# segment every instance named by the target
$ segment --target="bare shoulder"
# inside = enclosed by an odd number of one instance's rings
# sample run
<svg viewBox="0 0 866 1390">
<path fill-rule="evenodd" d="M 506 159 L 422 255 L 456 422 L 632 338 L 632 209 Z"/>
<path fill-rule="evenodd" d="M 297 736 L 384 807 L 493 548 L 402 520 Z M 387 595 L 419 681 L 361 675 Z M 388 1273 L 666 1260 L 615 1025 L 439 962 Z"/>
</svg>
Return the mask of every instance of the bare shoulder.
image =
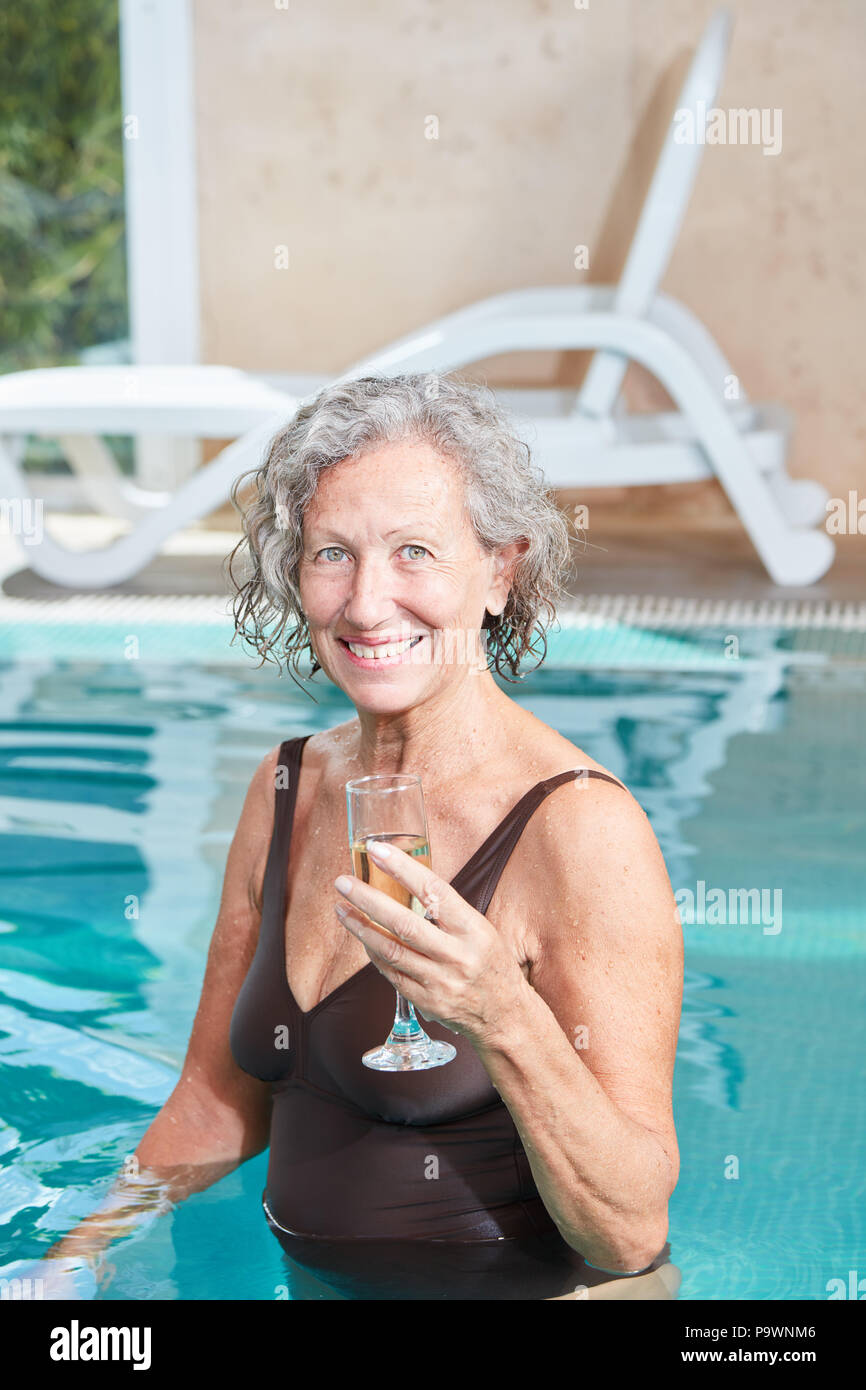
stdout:
<svg viewBox="0 0 866 1390">
<path fill-rule="evenodd" d="M 327 729 L 318 731 L 309 737 L 305 746 L 303 764 L 305 772 L 315 771 L 324 775 L 326 782 L 335 777 L 343 781 L 355 755 L 359 727 L 357 717 Z"/>
<path fill-rule="evenodd" d="M 258 764 L 251 779 L 237 829 L 233 849 L 236 858 L 247 866 L 248 895 L 251 905 L 261 911 L 265 868 L 274 824 L 275 799 L 278 786 L 285 786 L 285 767 L 283 761 L 284 740 L 271 747 Z M 348 726 L 344 725 L 314 733 L 307 740 L 303 753 L 300 794 L 295 813 L 296 825 L 303 821 L 307 807 L 319 794 L 323 777 L 327 782 L 328 770 L 339 765 L 341 755 L 341 734 Z"/>
<path fill-rule="evenodd" d="M 264 872 L 273 825 L 275 795 L 282 744 L 275 744 L 261 759 L 251 777 L 229 856 L 229 868 L 234 860 L 236 877 L 244 877 L 248 903 L 258 912 L 261 908 Z"/>
<path fill-rule="evenodd" d="M 566 771 L 590 771 L 603 775 L 576 779 L 578 787 L 591 786 L 595 788 L 613 783 L 629 796 L 631 794 L 620 779 L 592 756 L 555 730 L 537 721 L 538 728 L 533 741 L 535 753 L 534 765 L 538 770 L 538 778 L 549 778 Z M 558 793 L 558 788 L 549 794 L 547 801 Z"/>
<path fill-rule="evenodd" d="M 269 827 L 273 819 L 275 789 L 282 744 L 276 744 L 266 752 L 255 768 L 249 782 L 237 829 L 238 836 L 245 842 L 258 840 L 265 829 Z"/>
<path fill-rule="evenodd" d="M 278 786 L 285 785 L 282 759 L 284 740 L 270 747 L 255 768 L 248 786 L 229 856 L 234 882 L 239 885 L 243 881 L 250 906 L 261 911 L 264 874 L 274 823 L 275 799 Z M 332 736 L 336 730 L 326 730 L 315 734 L 307 740 L 303 755 L 304 782 L 309 790 L 318 786 L 318 777 L 334 757 Z"/>
<path fill-rule="evenodd" d="M 577 776 L 552 789 L 533 813 L 521 834 L 520 855 L 526 879 L 526 910 L 533 921 L 533 933 L 540 956 L 557 932 L 573 930 L 578 922 L 591 922 L 595 938 L 603 937 L 606 928 L 622 934 L 624 921 L 664 936 L 675 951 L 681 938 L 672 890 L 662 852 L 648 816 L 628 787 L 604 766 L 566 740 L 556 755 L 560 771 L 569 770 L 568 757 L 576 773 L 589 769 L 604 776 Z"/>
</svg>

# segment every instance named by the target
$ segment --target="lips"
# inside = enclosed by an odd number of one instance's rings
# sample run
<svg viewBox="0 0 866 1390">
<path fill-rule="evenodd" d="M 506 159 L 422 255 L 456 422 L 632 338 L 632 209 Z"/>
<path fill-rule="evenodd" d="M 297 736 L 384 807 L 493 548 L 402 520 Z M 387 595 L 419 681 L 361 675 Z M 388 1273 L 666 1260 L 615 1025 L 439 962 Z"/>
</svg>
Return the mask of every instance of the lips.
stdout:
<svg viewBox="0 0 866 1390">
<path fill-rule="evenodd" d="M 341 643 L 356 660 L 364 661 L 367 665 L 399 658 L 419 644 L 423 637 L 423 633 L 411 638 L 399 639 L 373 644 L 362 642 L 357 642 L 344 638 L 338 639 Z"/>
</svg>

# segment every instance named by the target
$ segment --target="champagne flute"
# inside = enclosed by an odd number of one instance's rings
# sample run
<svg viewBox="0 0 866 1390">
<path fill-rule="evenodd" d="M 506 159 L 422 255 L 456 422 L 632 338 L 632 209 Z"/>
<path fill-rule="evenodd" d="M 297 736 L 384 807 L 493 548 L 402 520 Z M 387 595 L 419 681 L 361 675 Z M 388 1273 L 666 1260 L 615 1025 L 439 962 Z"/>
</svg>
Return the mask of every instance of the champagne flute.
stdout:
<svg viewBox="0 0 866 1390">
<path fill-rule="evenodd" d="M 414 857 L 430 869 L 431 862 L 425 808 L 420 777 L 412 774 L 366 776 L 346 782 L 348 831 L 354 873 L 357 878 L 384 892 L 397 902 L 424 916 L 424 905 L 368 855 L 365 841 L 386 841 Z M 371 1069 L 386 1071 L 408 1071 L 444 1065 L 456 1056 L 456 1048 L 450 1043 L 431 1039 L 416 1018 L 414 1006 L 397 991 L 394 1024 L 386 1042 L 362 1054 L 362 1063 Z"/>
</svg>

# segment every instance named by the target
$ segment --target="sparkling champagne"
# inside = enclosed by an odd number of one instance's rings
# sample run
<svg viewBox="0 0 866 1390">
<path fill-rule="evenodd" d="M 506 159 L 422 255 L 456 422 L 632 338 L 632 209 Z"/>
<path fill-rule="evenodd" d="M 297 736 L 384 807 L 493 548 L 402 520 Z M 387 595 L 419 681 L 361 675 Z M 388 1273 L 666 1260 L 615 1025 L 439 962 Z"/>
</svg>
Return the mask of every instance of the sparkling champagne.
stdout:
<svg viewBox="0 0 866 1390">
<path fill-rule="evenodd" d="M 417 774 L 369 775 L 346 782 L 348 842 L 356 879 L 370 884 L 401 906 L 423 917 L 425 905 L 390 874 L 387 866 L 374 863 L 366 852 L 366 842 L 371 839 L 392 845 L 416 859 L 428 869 L 432 869 L 428 830 L 421 779 Z M 431 1038 L 418 1021 L 413 1004 L 395 985 L 396 1005 L 393 1026 L 385 1042 L 364 1052 L 360 1059 L 363 1065 L 374 1070 L 404 1072 L 422 1070 L 447 1064 L 457 1056 L 457 1048 L 447 1041 Z M 395 936 L 367 917 L 369 921 L 393 940 Z"/>
<path fill-rule="evenodd" d="M 401 905 L 407 907 L 423 916 L 425 910 L 423 904 L 405 887 L 390 875 L 385 868 L 374 861 L 366 851 L 365 840 L 353 842 L 351 849 L 354 875 L 362 881 L 385 893 Z M 429 844 L 423 836 L 397 833 L 374 833 L 365 838 L 374 841 L 385 841 L 417 859 L 428 868 L 432 868 Z M 376 923 L 380 929 L 393 938 L 393 933 Z"/>
</svg>

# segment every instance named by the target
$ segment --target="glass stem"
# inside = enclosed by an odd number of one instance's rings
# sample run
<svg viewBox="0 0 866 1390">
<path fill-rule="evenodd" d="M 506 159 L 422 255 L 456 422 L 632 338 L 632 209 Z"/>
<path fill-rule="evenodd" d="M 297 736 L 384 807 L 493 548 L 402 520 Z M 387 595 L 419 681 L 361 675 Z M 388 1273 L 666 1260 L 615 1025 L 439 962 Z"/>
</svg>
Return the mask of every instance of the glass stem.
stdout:
<svg viewBox="0 0 866 1390">
<path fill-rule="evenodd" d="M 425 1032 L 416 1018 L 414 1006 L 397 991 L 396 996 L 396 1010 L 392 1031 L 387 1043 L 411 1042 L 428 1040 Z"/>
</svg>

